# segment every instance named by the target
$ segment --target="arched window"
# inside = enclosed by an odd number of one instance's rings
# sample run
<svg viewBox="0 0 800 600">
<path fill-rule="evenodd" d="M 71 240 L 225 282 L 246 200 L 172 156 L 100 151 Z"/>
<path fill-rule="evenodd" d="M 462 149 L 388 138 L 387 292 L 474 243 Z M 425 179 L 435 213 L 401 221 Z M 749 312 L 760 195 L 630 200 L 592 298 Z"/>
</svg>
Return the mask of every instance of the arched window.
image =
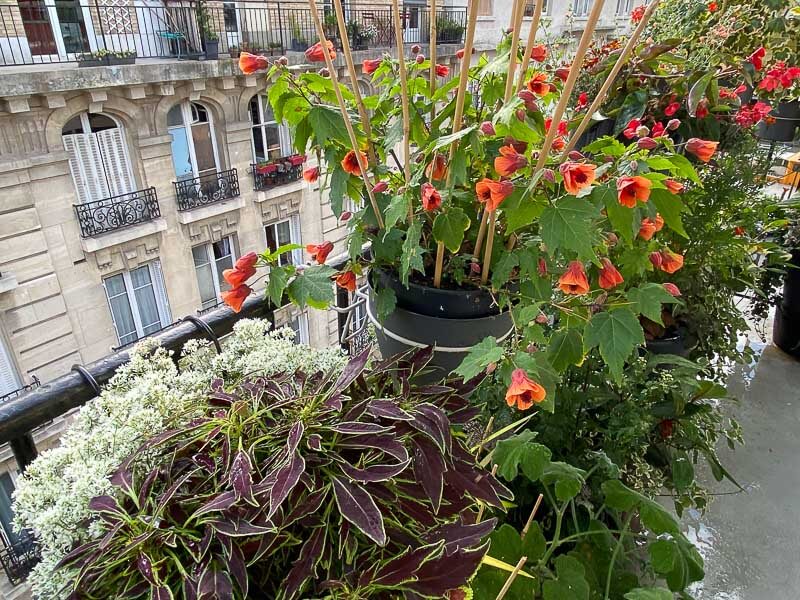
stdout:
<svg viewBox="0 0 800 600">
<path fill-rule="evenodd" d="M 202 105 L 194 102 L 185 101 L 171 108 L 167 115 L 168 130 L 172 138 L 172 158 L 176 176 L 179 181 L 217 172 L 219 168 L 218 154 L 213 125 L 210 112 Z"/>
<path fill-rule="evenodd" d="M 271 107 L 267 98 L 266 94 L 257 94 L 251 100 L 249 106 L 249 112 L 252 126 L 251 137 L 254 162 L 258 163 L 277 159 L 292 154 L 291 143 L 288 128 L 284 125 L 276 121 Z"/>
<path fill-rule="evenodd" d="M 62 129 L 62 137 L 65 149 L 69 156 L 70 167 L 80 203 L 96 201 L 132 192 L 136 189 L 123 128 L 110 116 L 102 114 L 81 113 L 70 120 Z"/>
</svg>

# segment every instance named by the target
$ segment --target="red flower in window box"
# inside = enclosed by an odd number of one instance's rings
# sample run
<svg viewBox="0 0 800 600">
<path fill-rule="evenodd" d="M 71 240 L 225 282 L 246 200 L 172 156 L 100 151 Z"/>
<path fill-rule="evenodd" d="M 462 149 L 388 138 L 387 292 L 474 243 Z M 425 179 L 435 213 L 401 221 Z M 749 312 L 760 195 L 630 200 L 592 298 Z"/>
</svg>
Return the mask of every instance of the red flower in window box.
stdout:
<svg viewBox="0 0 800 600">
<path fill-rule="evenodd" d="M 275 163 L 267 163 L 256 166 L 256 170 L 257 174 L 262 175 L 270 175 L 276 172 L 279 166 Z"/>
<path fill-rule="evenodd" d="M 302 165 L 306 160 L 306 155 L 293 155 L 288 158 L 288 162 L 294 167 Z"/>
</svg>

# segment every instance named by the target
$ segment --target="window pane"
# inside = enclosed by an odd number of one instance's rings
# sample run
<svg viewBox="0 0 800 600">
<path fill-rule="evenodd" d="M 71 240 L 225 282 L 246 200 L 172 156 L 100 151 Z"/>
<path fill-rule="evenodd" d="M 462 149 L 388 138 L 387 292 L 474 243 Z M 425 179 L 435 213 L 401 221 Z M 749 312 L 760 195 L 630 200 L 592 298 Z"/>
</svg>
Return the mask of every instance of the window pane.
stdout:
<svg viewBox="0 0 800 600">
<path fill-rule="evenodd" d="M 270 104 L 266 95 L 262 95 L 260 98 L 262 109 L 264 121 L 266 123 L 275 121 L 273 110 Z"/>
<path fill-rule="evenodd" d="M 134 274 L 138 271 L 146 271 L 148 284 L 137 288 L 134 283 L 134 293 L 141 323 L 144 335 L 158 331 L 161 327 L 161 322 L 155 297 L 155 293 L 152 283 L 149 283 L 150 278 L 148 266 L 131 273 L 132 281 Z"/>
<path fill-rule="evenodd" d="M 266 225 L 265 229 L 267 240 L 267 246 L 270 251 L 274 252 L 279 246 L 274 225 Z"/>
<path fill-rule="evenodd" d="M 264 125 L 263 127 L 267 145 L 267 151 L 270 159 L 275 159 L 280 158 L 282 154 L 280 140 L 279 127 L 276 125 Z"/>
<path fill-rule="evenodd" d="M 182 114 L 181 105 L 176 105 L 169 110 L 167 117 L 167 123 L 168 127 L 178 126 L 182 126 L 184 124 Z"/>
<path fill-rule="evenodd" d="M 125 289 L 123 276 L 121 274 L 105 279 L 105 283 L 108 295 L 110 297 L 125 293 Z"/>
<path fill-rule="evenodd" d="M 196 271 L 201 300 L 203 308 L 217 304 L 216 290 L 214 285 L 212 268 L 210 264 L 201 265 L 196 267 Z"/>
<path fill-rule="evenodd" d="M 171 145 L 171 151 L 173 164 L 176 176 L 179 180 L 193 177 L 191 160 L 185 128 L 181 127 L 168 129 L 172 138 Z"/>
<path fill-rule="evenodd" d="M 216 270 L 217 280 L 221 290 L 224 291 L 230 289 L 229 284 L 224 280 L 223 275 L 224 270 L 233 268 L 233 260 L 231 255 L 228 255 L 216 260 Z"/>
<path fill-rule="evenodd" d="M 213 253 L 215 260 L 227 256 L 231 255 L 230 237 L 224 237 L 220 241 L 212 243 Z"/>
<path fill-rule="evenodd" d="M 211 135 L 210 124 L 206 123 L 192 125 L 191 129 L 197 165 L 198 173 L 216 170 L 216 164 Z"/>
<path fill-rule="evenodd" d="M 130 272 L 131 280 L 134 289 L 153 284 L 150 276 L 149 267 L 144 266 Z"/>
<path fill-rule="evenodd" d="M 106 115 L 95 113 L 89 113 L 89 120 L 90 126 L 92 134 L 108 129 L 117 128 L 117 125 L 115 121 Z"/>
<path fill-rule="evenodd" d="M 262 126 L 252 127 L 252 138 L 254 150 L 254 157 L 256 162 L 265 161 L 268 159 L 264 147 Z"/>
<path fill-rule="evenodd" d="M 205 246 L 197 246 L 192 248 L 193 261 L 195 266 L 201 266 L 209 262 Z"/>
<path fill-rule="evenodd" d="M 258 109 L 258 105 L 259 99 L 258 94 L 250 100 L 249 106 L 249 110 L 251 121 L 254 125 L 260 124 L 260 117 Z"/>
<path fill-rule="evenodd" d="M 235 2 L 223 2 L 223 10 L 225 30 L 229 32 L 236 32 L 238 29 Z"/>
<path fill-rule="evenodd" d="M 135 341 L 138 337 L 134 320 L 127 293 L 126 293 L 109 298 L 109 302 L 120 343 L 123 344 Z"/>
</svg>

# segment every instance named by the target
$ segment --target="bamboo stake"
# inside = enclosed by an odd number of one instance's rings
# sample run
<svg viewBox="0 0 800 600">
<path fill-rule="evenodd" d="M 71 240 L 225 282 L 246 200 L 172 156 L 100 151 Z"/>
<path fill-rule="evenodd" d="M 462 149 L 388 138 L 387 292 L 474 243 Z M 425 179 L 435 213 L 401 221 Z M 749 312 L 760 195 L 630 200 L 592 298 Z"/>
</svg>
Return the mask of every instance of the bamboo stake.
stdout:
<svg viewBox="0 0 800 600">
<path fill-rule="evenodd" d="M 431 62 L 429 74 L 431 96 L 433 96 L 437 86 L 436 61 L 437 63 L 437 28 L 436 5 L 436 0 L 431 0 L 430 14 L 429 18 L 430 22 L 429 32 L 430 42 L 429 57 Z M 431 120 L 435 119 L 436 111 L 436 103 L 432 101 L 431 112 Z"/>
<path fill-rule="evenodd" d="M 572 92 L 582 68 L 583 60 L 587 51 L 606 0 L 595 0 L 587 20 L 585 28 L 571 66 L 568 78 L 564 85 L 561 97 L 552 118 L 550 130 L 548 131 L 544 142 L 534 171 L 534 175 L 544 167 L 557 134 L 558 126 L 564 114 Z"/>
<path fill-rule="evenodd" d="M 504 584 L 495 600 L 501 600 L 503 599 L 513 583 L 513 582 L 526 562 L 527 560 L 527 556 L 522 556 Z"/>
<path fill-rule="evenodd" d="M 637 27 L 629 39 L 618 59 L 580 124 L 571 137 L 560 158 L 562 162 L 574 148 L 578 140 L 590 125 L 593 116 L 600 108 L 610 88 L 634 49 L 649 20 L 659 4 L 661 0 L 653 0 L 645 12 Z"/>
<path fill-rule="evenodd" d="M 453 119 L 452 132 L 456 133 L 462 129 L 464 109 L 473 46 L 478 13 L 479 2 L 474 2 L 470 5 L 464 49 L 464 55 L 461 60 L 459 79 L 459 85 L 457 91 L 456 102 Z M 437 247 L 437 252 L 434 277 L 434 287 L 440 288 L 445 248 L 443 242 L 438 242 Z M 451 167 L 458 143 L 454 141 L 450 146 L 448 166 L 447 186 L 451 185 L 453 172 Z"/>
<path fill-rule="evenodd" d="M 527 43 L 519 78 L 515 89 L 519 92 L 525 82 L 525 78 L 531 59 L 531 51 L 535 43 L 536 36 L 545 0 L 536 0 L 534 14 L 530 26 Z"/>
<path fill-rule="evenodd" d="M 540 506 L 543 499 L 543 494 L 539 494 L 534 506 L 528 519 L 521 533 L 521 537 L 524 538 L 527 534 L 532 524 L 536 514 Z"/>
<path fill-rule="evenodd" d="M 309 5 L 323 51 L 326 63 L 344 122 L 358 163 L 377 222 L 380 228 L 384 230 L 384 222 L 372 190 L 373 186 L 370 180 L 367 169 L 368 166 L 362 158 L 356 135 L 340 89 L 337 74 L 328 50 L 328 41 L 325 35 L 323 25 L 318 12 L 315 0 L 308 0 Z"/>
<path fill-rule="evenodd" d="M 473 255 L 474 258 L 479 258 L 482 247 L 483 240 L 485 236 L 488 219 L 488 211 L 484 210 L 482 214 L 480 226 Z"/>
<path fill-rule="evenodd" d="M 402 25 L 399 11 L 398 0 L 392 0 L 393 14 L 401 87 L 401 100 L 403 120 L 403 140 L 404 162 L 404 176 L 406 185 L 408 185 L 411 179 L 410 156 L 410 114 L 408 102 L 407 72 L 404 45 Z M 413 219 L 413 207 L 409 207 L 409 220 Z"/>
<path fill-rule="evenodd" d="M 488 422 L 480 441 L 475 454 L 476 458 L 479 458 L 480 454 L 482 451 L 485 443 L 492 429 L 494 420 L 494 416 L 491 416 Z"/>
<path fill-rule="evenodd" d="M 359 88 L 357 74 L 353 60 L 341 0 L 335 0 L 334 5 L 337 19 L 338 29 L 342 42 L 342 49 L 350 78 L 352 90 L 359 114 L 367 140 L 367 147 L 370 164 L 377 165 L 377 159 L 372 138 L 372 133 L 370 121 Z"/>
</svg>

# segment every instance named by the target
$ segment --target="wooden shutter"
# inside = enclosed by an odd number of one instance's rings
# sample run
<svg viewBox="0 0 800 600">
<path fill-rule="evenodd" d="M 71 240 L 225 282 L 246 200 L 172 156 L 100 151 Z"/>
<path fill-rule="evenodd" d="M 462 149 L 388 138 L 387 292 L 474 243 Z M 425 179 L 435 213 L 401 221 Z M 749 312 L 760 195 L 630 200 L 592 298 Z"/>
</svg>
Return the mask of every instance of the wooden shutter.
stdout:
<svg viewBox="0 0 800 600">
<path fill-rule="evenodd" d="M 95 133 L 102 158 L 109 189 L 112 196 L 120 195 L 136 191 L 123 131 L 119 128 L 112 128 Z"/>
<path fill-rule="evenodd" d="M 10 350 L 6 348 L 1 339 L 0 342 L 0 396 L 13 392 L 19 388 L 19 382 L 12 361 Z"/>
<path fill-rule="evenodd" d="M 65 148 L 69 154 L 69 161 L 79 201 L 83 203 L 101 200 L 110 196 L 98 142 L 95 134 L 73 134 L 62 136 Z"/>
</svg>

